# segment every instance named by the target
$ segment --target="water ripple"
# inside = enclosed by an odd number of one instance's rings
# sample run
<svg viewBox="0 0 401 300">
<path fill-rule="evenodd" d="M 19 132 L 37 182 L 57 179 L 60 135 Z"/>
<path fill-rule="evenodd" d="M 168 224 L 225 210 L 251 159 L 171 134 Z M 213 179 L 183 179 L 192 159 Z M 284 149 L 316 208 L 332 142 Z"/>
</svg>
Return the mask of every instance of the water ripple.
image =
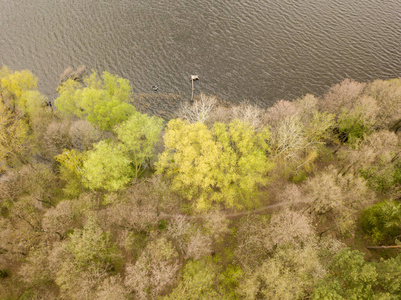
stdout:
<svg viewBox="0 0 401 300">
<path fill-rule="evenodd" d="M 162 93 L 175 92 L 189 98 L 190 92 L 189 74 L 199 74 L 201 79 L 197 84 L 197 91 L 215 94 L 232 101 L 248 100 L 266 107 L 279 99 L 291 99 L 307 93 L 321 94 L 331 85 L 349 77 L 362 81 L 401 76 L 401 2 L 396 0 L 383 1 L 349 0 L 252 0 L 234 1 L 212 0 L 178 0 L 172 1 L 150 0 L 122 0 L 118 1 L 96 0 L 77 1 L 71 0 L 22 0 L 18 1 L 0 0 L 0 63 L 15 69 L 30 69 L 39 77 L 41 90 L 54 98 L 59 75 L 69 65 L 75 67 L 84 63 L 89 69 L 100 71 L 107 70 L 129 79 L 137 93 L 148 93 L 152 84 L 158 84 Z"/>
</svg>

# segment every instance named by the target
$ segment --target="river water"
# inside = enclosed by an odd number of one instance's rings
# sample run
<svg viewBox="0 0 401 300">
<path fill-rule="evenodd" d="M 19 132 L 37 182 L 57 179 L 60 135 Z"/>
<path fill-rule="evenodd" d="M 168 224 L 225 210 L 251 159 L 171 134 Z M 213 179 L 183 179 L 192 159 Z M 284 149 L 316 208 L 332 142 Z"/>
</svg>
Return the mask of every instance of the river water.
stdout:
<svg viewBox="0 0 401 300">
<path fill-rule="evenodd" d="M 77 67 L 82 64 L 97 71 L 107 70 L 130 80 L 136 93 L 152 92 L 151 85 L 158 85 L 161 93 L 177 93 L 190 98 L 191 88 L 189 78 L 190 74 L 198 74 L 200 79 L 196 84 L 197 91 L 217 95 L 227 100 L 237 102 L 245 99 L 263 106 L 270 105 L 279 99 L 293 99 L 306 93 L 323 94 L 329 86 L 348 78 L 363 81 L 401 76 L 401 0 L 176 0 L 0 0 L 0 65 L 7 65 L 15 70 L 30 69 L 40 80 L 39 89 L 53 99 L 59 76 L 68 66 Z"/>
</svg>

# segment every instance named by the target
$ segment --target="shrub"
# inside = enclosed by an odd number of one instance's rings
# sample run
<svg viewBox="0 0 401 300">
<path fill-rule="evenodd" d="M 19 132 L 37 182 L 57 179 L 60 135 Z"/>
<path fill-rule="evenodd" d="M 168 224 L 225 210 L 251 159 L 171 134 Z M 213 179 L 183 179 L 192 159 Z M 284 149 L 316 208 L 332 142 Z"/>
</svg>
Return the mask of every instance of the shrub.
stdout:
<svg viewBox="0 0 401 300">
<path fill-rule="evenodd" d="M 9 277 L 11 274 L 10 270 L 6 269 L 0 269 L 0 279 Z"/>
</svg>

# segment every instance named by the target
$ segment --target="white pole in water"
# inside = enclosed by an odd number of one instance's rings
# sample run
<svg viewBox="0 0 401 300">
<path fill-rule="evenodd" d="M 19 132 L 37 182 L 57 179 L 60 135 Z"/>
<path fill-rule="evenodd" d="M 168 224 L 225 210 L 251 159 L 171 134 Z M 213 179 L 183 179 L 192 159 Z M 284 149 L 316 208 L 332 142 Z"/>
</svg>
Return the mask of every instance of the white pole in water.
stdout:
<svg viewBox="0 0 401 300">
<path fill-rule="evenodd" d="M 199 80 L 199 76 L 197 75 L 191 75 L 190 79 L 192 83 L 192 92 L 191 101 L 193 101 L 194 97 L 194 90 L 195 92 L 194 82 L 195 80 Z"/>
</svg>

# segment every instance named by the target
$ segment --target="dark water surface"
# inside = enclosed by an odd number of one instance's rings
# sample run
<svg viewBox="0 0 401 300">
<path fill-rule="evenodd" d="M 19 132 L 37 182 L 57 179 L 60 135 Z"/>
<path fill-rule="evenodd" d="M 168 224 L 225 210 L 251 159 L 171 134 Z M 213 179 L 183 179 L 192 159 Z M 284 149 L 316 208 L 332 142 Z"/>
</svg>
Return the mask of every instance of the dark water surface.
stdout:
<svg viewBox="0 0 401 300">
<path fill-rule="evenodd" d="M 246 99 L 264 106 L 271 105 L 276 99 L 291 99 L 307 93 L 322 94 L 331 85 L 347 78 L 365 81 L 381 78 L 399 77 L 401 73 L 401 0 L 156 0 L 0 0 L 0 65 L 7 65 L 13 69 L 31 69 L 39 78 L 41 91 L 54 98 L 59 76 L 67 66 L 76 67 L 83 64 L 98 71 L 106 70 L 131 80 L 135 92 L 151 92 L 151 86 L 157 84 L 161 93 L 171 92 L 190 96 L 189 74 L 198 74 L 201 80 L 197 84 L 198 91 L 218 95 L 233 102 Z"/>
</svg>

